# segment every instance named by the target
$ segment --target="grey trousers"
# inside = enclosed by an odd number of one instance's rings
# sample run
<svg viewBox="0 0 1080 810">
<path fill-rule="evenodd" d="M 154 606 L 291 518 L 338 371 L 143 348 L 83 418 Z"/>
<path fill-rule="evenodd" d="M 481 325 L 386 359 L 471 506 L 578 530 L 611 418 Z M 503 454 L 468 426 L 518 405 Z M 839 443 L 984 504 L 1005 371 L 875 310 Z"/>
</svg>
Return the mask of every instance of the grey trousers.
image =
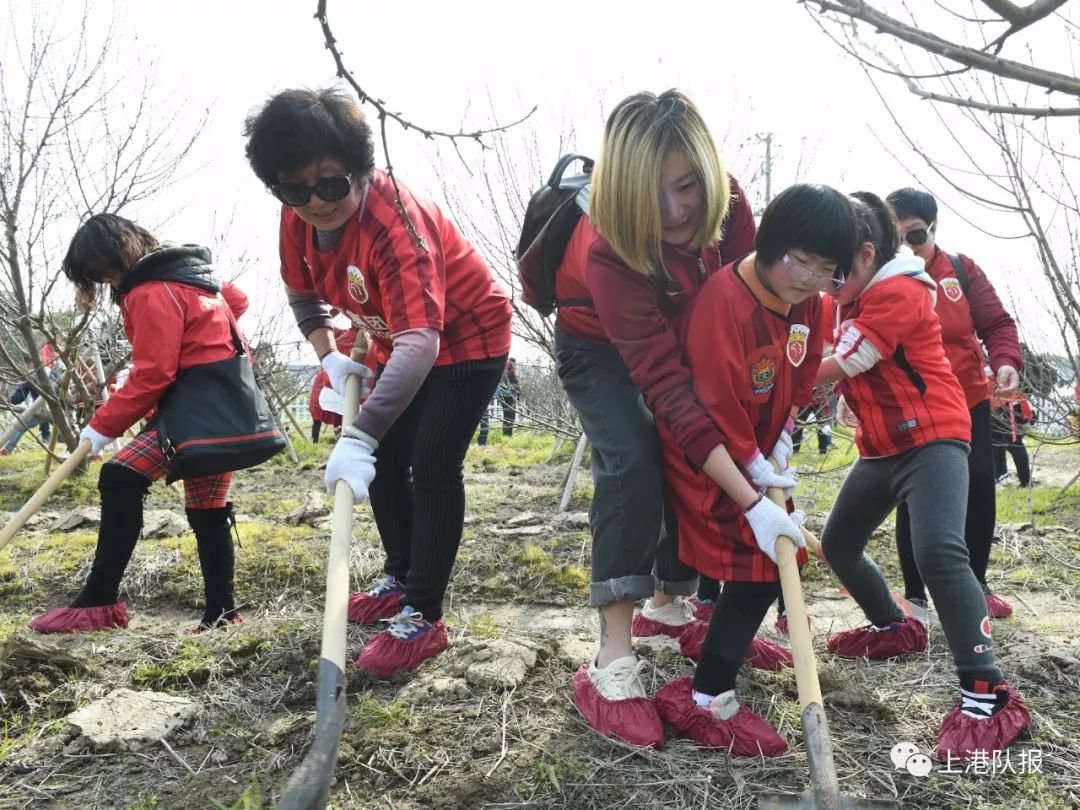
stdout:
<svg viewBox="0 0 1080 810">
<path fill-rule="evenodd" d="M 827 561 L 871 622 L 880 627 L 903 617 L 878 567 L 864 552 L 872 533 L 899 503 L 907 503 L 915 561 L 933 600 L 959 675 L 997 682 L 1002 678 L 993 653 L 985 596 L 970 566 L 964 535 L 968 487 L 967 444 L 942 440 L 884 459 L 858 459 L 845 479 L 822 534 L 822 548 Z"/>
<path fill-rule="evenodd" d="M 616 348 L 612 345 L 579 339 L 556 329 L 555 338 L 557 370 L 571 405 L 577 410 L 592 448 L 591 466 L 595 490 L 590 508 L 590 525 L 592 536 L 592 580 L 589 605 L 599 607 L 628 599 L 641 599 L 652 595 L 654 589 L 674 595 L 693 595 L 697 584 L 697 573 L 679 560 L 677 527 L 674 512 L 665 496 L 662 453 L 654 419 Z"/>
</svg>

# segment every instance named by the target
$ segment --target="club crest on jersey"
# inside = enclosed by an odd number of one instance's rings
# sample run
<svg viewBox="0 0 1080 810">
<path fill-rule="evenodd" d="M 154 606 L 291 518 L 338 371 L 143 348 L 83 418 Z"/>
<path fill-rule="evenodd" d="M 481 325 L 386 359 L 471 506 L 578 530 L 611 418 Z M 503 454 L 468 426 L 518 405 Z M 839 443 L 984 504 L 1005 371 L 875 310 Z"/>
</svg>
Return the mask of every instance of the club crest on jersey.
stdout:
<svg viewBox="0 0 1080 810">
<path fill-rule="evenodd" d="M 790 328 L 786 349 L 787 358 L 794 367 L 799 367 L 807 355 L 807 346 L 810 329 L 806 325 L 800 324 L 792 324 Z"/>
<path fill-rule="evenodd" d="M 776 366 L 775 360 L 767 355 L 751 362 L 749 368 L 751 391 L 754 396 L 761 396 L 770 393 L 775 386 Z"/>
<path fill-rule="evenodd" d="M 963 294 L 959 280 L 955 278 L 947 278 L 937 282 L 948 299 L 954 302 L 959 301 Z"/>
<path fill-rule="evenodd" d="M 359 268 L 351 264 L 347 269 L 347 276 L 348 290 L 350 297 L 358 303 L 363 304 L 367 302 L 369 298 L 365 280 Z"/>
</svg>

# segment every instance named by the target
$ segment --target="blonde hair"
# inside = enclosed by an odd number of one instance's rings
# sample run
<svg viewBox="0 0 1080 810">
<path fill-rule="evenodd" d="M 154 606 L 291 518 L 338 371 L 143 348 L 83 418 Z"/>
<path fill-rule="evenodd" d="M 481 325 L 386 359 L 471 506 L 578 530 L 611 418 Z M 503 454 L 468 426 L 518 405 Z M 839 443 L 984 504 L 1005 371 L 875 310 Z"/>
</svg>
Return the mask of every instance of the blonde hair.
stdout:
<svg viewBox="0 0 1080 810">
<path fill-rule="evenodd" d="M 589 218 L 623 261 L 639 273 L 649 275 L 660 265 L 662 236 L 659 188 L 662 165 L 667 156 L 677 150 L 685 154 L 703 194 L 706 210 L 692 244 L 696 249 L 719 240 L 730 200 L 729 181 L 714 140 L 697 107 L 680 90 L 672 89 L 658 95 L 643 91 L 624 99 L 613 111 L 606 124 L 602 149 L 592 177 L 589 204 Z"/>
</svg>

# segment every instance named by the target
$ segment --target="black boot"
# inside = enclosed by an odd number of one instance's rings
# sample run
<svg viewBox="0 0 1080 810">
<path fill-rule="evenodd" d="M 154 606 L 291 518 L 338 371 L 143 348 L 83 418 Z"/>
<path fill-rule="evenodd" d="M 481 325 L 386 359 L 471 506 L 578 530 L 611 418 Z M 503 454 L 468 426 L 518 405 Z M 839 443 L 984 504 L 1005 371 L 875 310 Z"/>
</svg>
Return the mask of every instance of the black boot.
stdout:
<svg viewBox="0 0 1080 810">
<path fill-rule="evenodd" d="M 223 625 L 236 620 L 239 615 L 235 608 L 233 586 L 234 565 L 235 561 L 232 534 L 235 523 L 232 502 L 221 508 L 186 510 L 188 521 L 195 534 L 201 570 L 203 576 L 206 607 L 200 626 L 206 628 Z"/>
<path fill-rule="evenodd" d="M 143 521 L 143 502 L 151 483 L 145 476 L 119 464 L 107 463 L 102 465 L 99 477 L 99 489 L 101 497 L 101 516 L 95 556 L 91 571 L 83 588 L 70 607 L 97 607 L 117 603 L 120 583 L 142 529 Z"/>
</svg>

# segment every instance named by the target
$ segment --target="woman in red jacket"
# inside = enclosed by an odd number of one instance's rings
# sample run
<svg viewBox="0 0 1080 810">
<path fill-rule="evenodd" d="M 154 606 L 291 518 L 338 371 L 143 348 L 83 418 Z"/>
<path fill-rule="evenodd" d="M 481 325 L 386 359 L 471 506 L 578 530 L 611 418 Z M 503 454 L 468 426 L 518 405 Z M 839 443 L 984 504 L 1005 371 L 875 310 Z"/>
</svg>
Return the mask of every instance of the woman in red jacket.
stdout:
<svg viewBox="0 0 1080 810">
<path fill-rule="evenodd" d="M 985 593 L 990 617 L 1003 619 L 1011 615 L 1012 607 L 1005 599 L 990 592 L 986 578 L 996 519 L 996 482 L 991 431 L 990 385 L 984 372 L 984 344 L 999 392 L 1004 396 L 1017 391 L 1022 357 L 1016 326 L 983 271 L 966 255 L 951 256 L 936 245 L 938 206 L 933 196 L 922 190 L 906 188 L 895 191 L 887 198 L 899 219 L 901 236 L 924 263 L 928 276 L 939 286 L 935 310 L 941 323 L 942 339 L 951 368 L 963 388 L 972 425 L 968 460 L 969 480 L 965 537 L 972 569 Z M 925 607 L 926 591 L 913 555 L 910 516 L 902 504 L 896 516 L 896 537 L 907 599 Z"/>
<path fill-rule="evenodd" d="M 663 725 L 639 678 L 641 664 L 633 653 L 630 633 L 681 635 L 693 618 L 686 597 L 693 594 L 697 573 L 678 559 L 676 521 L 664 494 L 663 460 L 655 423 L 664 423 L 691 461 L 713 478 L 742 476 L 724 449 L 724 437 L 692 391 L 682 349 L 687 309 L 706 279 L 722 265 L 753 248 L 753 216 L 737 184 L 724 171 L 711 134 L 692 102 L 676 90 L 658 95 L 640 92 L 620 102 L 607 121 L 601 155 L 593 174 L 588 216 L 578 223 L 556 275 L 556 299 L 575 303 L 559 307 L 555 338 L 557 369 L 569 399 L 578 411 L 592 447 L 593 499 L 590 509 L 592 541 L 591 605 L 599 609 L 600 645 L 596 658 L 581 667 L 574 679 L 574 702 L 593 728 L 636 744 L 663 745 Z M 760 482 L 777 480 L 765 458 L 758 456 L 755 467 Z M 636 600 L 652 597 L 635 619 Z"/>
<path fill-rule="evenodd" d="M 104 285 L 110 288 L 112 301 L 120 306 L 126 335 L 132 349 L 132 367 L 125 384 L 100 406 L 78 439 L 90 442 L 92 456 L 153 410 L 180 371 L 236 355 L 230 323 L 247 309 L 247 297 L 230 283 L 219 286 L 213 277 L 210 250 L 196 245 L 164 246 L 151 234 L 133 222 L 109 213 L 91 217 L 74 235 L 63 263 L 64 274 L 74 283 L 84 304 L 92 305 Z M 156 429 L 145 429 L 100 468 L 101 519 L 94 562 L 83 589 L 69 607 L 52 610 L 34 618 L 29 626 L 42 633 L 78 632 L 128 626 L 127 606 L 117 598 L 121 580 L 142 528 L 143 501 L 152 483 L 167 474 L 168 462 L 160 446 Z M 236 610 L 233 589 L 232 505 L 227 500 L 232 473 L 184 480 L 187 519 L 195 534 L 205 590 L 205 611 L 195 632 L 243 620 Z"/>
<path fill-rule="evenodd" d="M 934 304 L 937 286 L 918 257 L 898 249 L 900 241 L 896 217 L 885 203 L 870 193 L 855 194 L 859 226 L 858 249 L 845 285 L 833 296 L 839 308 L 835 353 L 820 364 L 817 384 L 835 383 L 860 423 L 855 439 L 860 455 L 846 477 L 821 535 L 822 552 L 871 624 L 832 635 L 826 649 L 848 658 L 887 659 L 903 654 L 923 652 L 927 646 L 927 627 L 898 608 L 880 570 L 864 552 L 872 534 L 899 504 L 908 505 L 916 564 L 930 591 L 959 676 L 961 699 L 945 718 L 938 732 L 938 757 L 945 762 L 1005 749 L 1031 720 L 1024 699 L 1005 680 L 995 658 L 986 601 L 969 561 L 963 537 L 970 418 L 964 395 L 946 357 Z"/>
<path fill-rule="evenodd" d="M 479 254 L 435 203 L 413 194 L 401 181 L 374 167 L 372 131 L 356 99 L 338 90 L 285 90 L 272 98 L 246 123 L 247 155 L 254 173 L 282 203 L 279 232 L 282 279 L 299 328 L 311 344 L 335 391 L 342 392 L 349 373 L 371 376 L 337 348 L 329 313 L 333 306 L 371 336 L 380 357 L 379 383 L 353 423 L 346 426 L 326 465 L 325 483 L 331 493 L 338 480 L 346 481 L 359 501 L 369 498 L 386 555 L 383 575 L 350 601 L 349 619 L 371 623 L 390 618 L 390 623 L 364 646 L 356 666 L 381 677 L 412 670 L 450 646 L 443 618 L 444 598 L 462 535 L 465 510 L 463 463 L 471 438 L 499 382 L 510 347 L 511 304 Z"/>
</svg>

